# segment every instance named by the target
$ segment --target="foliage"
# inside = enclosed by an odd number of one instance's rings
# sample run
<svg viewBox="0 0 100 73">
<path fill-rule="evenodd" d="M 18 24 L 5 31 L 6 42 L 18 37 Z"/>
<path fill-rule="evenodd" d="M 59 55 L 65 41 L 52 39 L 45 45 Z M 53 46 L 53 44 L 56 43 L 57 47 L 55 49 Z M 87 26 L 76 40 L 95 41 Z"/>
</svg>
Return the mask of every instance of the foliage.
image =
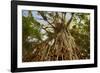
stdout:
<svg viewBox="0 0 100 73">
<path fill-rule="evenodd" d="M 90 58 L 90 53 L 89 55 L 90 51 L 90 21 L 89 14 L 87 13 L 76 13 L 74 18 L 73 21 L 75 24 L 73 27 L 73 29 L 71 29 L 72 36 L 76 39 L 75 40 L 76 44 L 79 46 L 82 51 L 82 53 L 80 54 L 84 55 L 85 58 Z M 78 20 L 79 18 L 79 22 Z"/>
<path fill-rule="evenodd" d="M 32 15 L 31 11 L 29 11 L 28 17 L 22 16 L 22 25 L 23 23 L 22 28 L 22 32 L 23 38 L 22 36 L 23 40 L 23 48 L 28 51 L 32 50 L 31 46 L 31 42 L 33 38 L 38 39 L 36 40 L 41 40 L 40 26 L 40 23 L 37 22 Z M 29 41 L 30 39 L 30 43 Z M 33 40 L 33 42 L 34 42 L 34 41 Z"/>
</svg>

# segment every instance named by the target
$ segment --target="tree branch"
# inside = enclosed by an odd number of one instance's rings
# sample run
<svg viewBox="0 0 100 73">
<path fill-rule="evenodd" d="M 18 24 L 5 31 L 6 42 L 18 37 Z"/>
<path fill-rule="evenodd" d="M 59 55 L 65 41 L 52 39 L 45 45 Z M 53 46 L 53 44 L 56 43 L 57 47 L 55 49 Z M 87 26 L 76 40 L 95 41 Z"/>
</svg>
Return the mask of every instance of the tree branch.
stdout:
<svg viewBox="0 0 100 73">
<path fill-rule="evenodd" d="M 47 28 L 41 28 L 43 29 L 49 34 L 53 34 L 53 33 L 48 31 L 48 30 L 45 29 Z"/>
<path fill-rule="evenodd" d="M 47 17 L 42 14 L 41 13 L 40 11 L 39 13 L 45 21 L 47 21 L 55 30 L 55 27 L 48 21 Z"/>
<path fill-rule="evenodd" d="M 69 26 L 73 18 L 74 14 L 73 12 L 72 15 L 70 19 L 67 23 L 66 27 L 70 27 Z"/>
</svg>

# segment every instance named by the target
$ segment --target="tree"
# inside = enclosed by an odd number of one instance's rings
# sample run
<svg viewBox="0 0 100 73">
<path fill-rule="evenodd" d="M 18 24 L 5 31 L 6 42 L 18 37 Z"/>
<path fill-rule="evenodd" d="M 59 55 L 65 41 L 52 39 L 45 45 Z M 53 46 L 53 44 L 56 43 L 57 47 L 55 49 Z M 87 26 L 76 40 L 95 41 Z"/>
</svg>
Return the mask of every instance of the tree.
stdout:
<svg viewBox="0 0 100 73">
<path fill-rule="evenodd" d="M 37 11 L 37 15 L 42 18 L 37 21 L 37 20 L 34 19 L 34 16 L 32 16 L 32 11 L 29 11 L 28 17 L 26 17 L 26 19 L 23 24 L 26 23 L 24 24 L 28 23 L 27 24 L 23 29 L 25 29 L 25 27 L 29 26 L 29 24 L 32 25 L 34 24 L 35 26 L 31 28 L 27 29 L 26 30 L 25 32 L 26 33 L 27 33 L 27 36 L 26 34 L 24 35 L 24 31 L 23 34 L 23 40 L 24 38 L 26 39 L 22 41 L 25 42 L 25 41 L 28 37 L 28 36 L 32 36 L 31 41 L 33 38 L 37 38 L 38 40 L 37 42 L 41 41 L 39 42 L 41 43 L 35 43 L 34 45 L 33 41 L 31 44 L 33 45 L 31 47 L 33 51 L 32 52 L 31 51 L 29 56 L 29 53 L 27 58 L 28 59 L 24 59 L 24 61 L 40 61 L 57 60 L 70 60 L 83 59 L 83 55 L 82 52 L 81 52 L 83 47 L 79 47 L 82 45 L 78 45 L 77 41 L 81 39 L 76 39 L 76 37 L 74 33 L 75 32 L 77 31 L 79 33 L 77 33 L 79 37 L 82 36 L 83 37 L 84 35 L 85 34 L 85 35 L 90 36 L 88 35 L 89 33 L 89 28 L 88 30 L 89 24 L 89 19 L 87 19 L 89 14 L 79 13 L 74 13 L 58 12 L 53 12 L 41 11 Z M 67 14 L 70 14 L 70 18 L 66 19 Z M 40 31 L 43 30 L 45 31 L 45 33 L 39 32 L 37 34 L 37 31 Z M 43 23 L 39 22 L 39 20 L 42 20 L 46 23 Z M 44 41 L 43 38 L 45 36 L 47 37 Z M 84 34 L 83 35 L 80 35 L 80 33 L 83 33 L 84 31 Z M 83 24 L 81 27 L 80 24 L 81 24 L 83 23 Z M 36 26 L 40 25 L 38 26 L 40 27 L 36 27 Z M 33 28 L 37 28 L 36 30 Z M 71 24 L 75 23 L 74 24 L 74 25 Z M 79 28 L 82 27 L 82 29 Z M 26 58 L 26 56 L 23 57 Z M 35 34 L 33 33 L 36 32 Z M 23 18 L 24 20 L 24 17 Z M 27 32 L 26 32 L 27 31 L 29 31 Z M 34 37 L 35 36 L 37 37 Z"/>
</svg>

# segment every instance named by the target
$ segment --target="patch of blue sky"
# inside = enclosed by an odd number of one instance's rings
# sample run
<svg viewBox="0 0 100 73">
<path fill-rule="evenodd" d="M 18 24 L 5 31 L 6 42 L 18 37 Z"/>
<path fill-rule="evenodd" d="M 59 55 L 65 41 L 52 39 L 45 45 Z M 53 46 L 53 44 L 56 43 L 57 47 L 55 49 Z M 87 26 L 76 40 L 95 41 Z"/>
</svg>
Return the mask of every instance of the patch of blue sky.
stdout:
<svg viewBox="0 0 100 73">
<path fill-rule="evenodd" d="M 71 17 L 71 13 L 66 13 L 66 18 L 68 22 Z"/>
<path fill-rule="evenodd" d="M 46 25 L 44 24 L 49 24 L 47 22 L 43 20 L 43 18 L 39 15 L 37 11 L 33 10 L 32 11 L 32 15 L 36 21 L 38 21 L 40 23 Z M 22 10 L 22 16 L 23 16 L 27 17 L 28 15 L 29 10 Z"/>
<path fill-rule="evenodd" d="M 28 15 L 28 10 L 22 10 L 22 16 L 23 16 L 27 17 Z"/>
<path fill-rule="evenodd" d="M 32 11 L 32 15 L 36 21 L 38 21 L 40 23 L 46 25 L 44 24 L 49 24 L 44 20 L 43 19 L 41 16 L 42 15 L 39 15 L 37 11 Z"/>
</svg>

